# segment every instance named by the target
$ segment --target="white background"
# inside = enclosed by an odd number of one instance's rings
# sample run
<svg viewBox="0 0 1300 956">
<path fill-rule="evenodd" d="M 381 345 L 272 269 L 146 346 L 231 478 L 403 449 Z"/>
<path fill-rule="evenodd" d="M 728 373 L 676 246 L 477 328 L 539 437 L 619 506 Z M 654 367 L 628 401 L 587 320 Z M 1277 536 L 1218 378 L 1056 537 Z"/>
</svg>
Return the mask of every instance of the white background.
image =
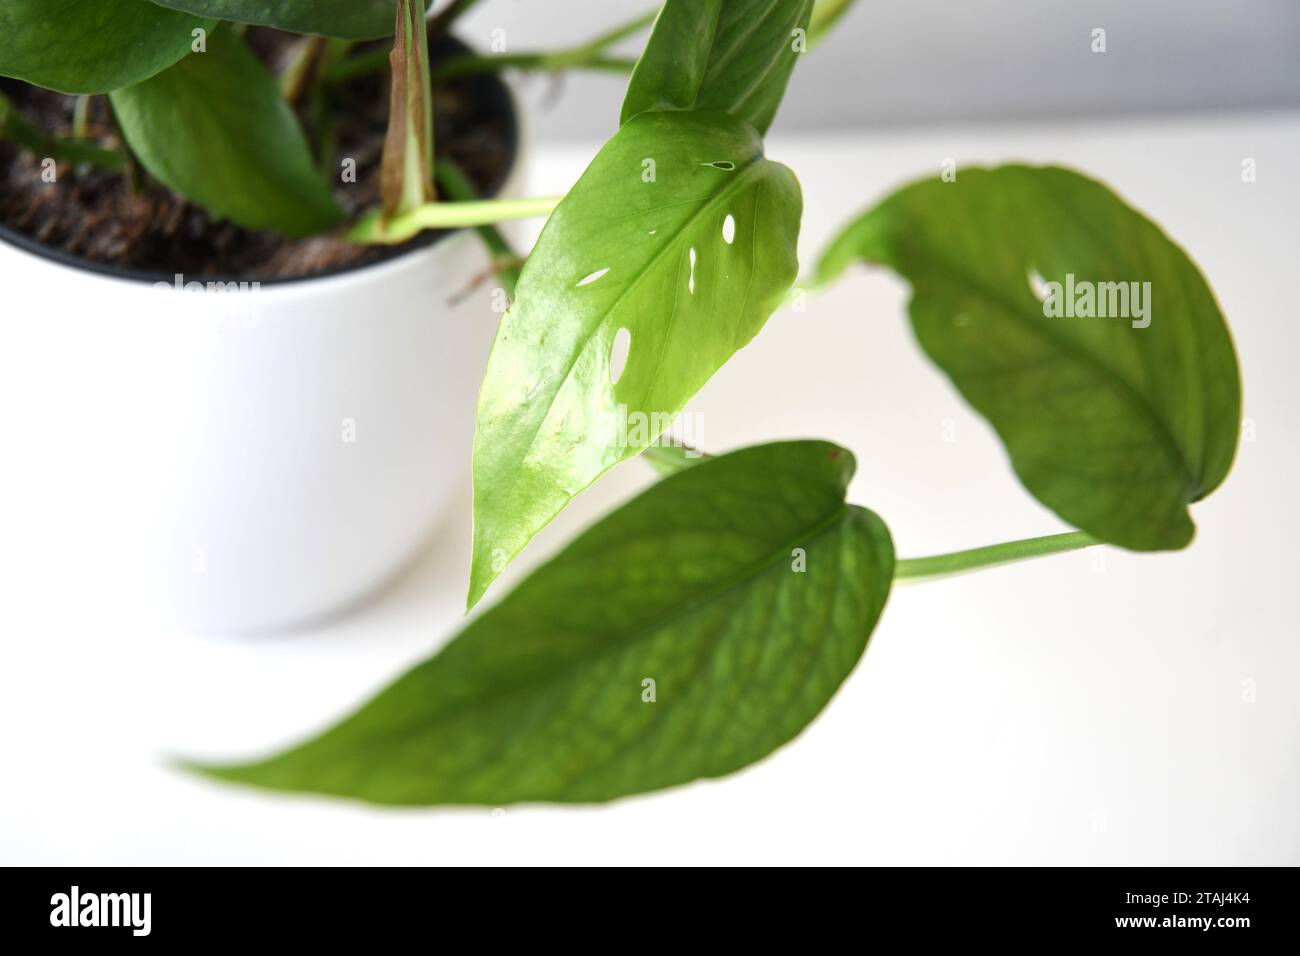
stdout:
<svg viewBox="0 0 1300 956">
<path fill-rule="evenodd" d="M 1237 119 L 1121 122 L 837 136 L 776 133 L 768 150 L 801 176 L 808 210 L 800 246 L 806 267 L 837 225 L 905 179 L 937 171 L 940 161 L 1059 160 L 1099 175 L 1167 228 L 1193 255 L 1213 283 L 1237 341 L 1256 440 L 1243 445 L 1227 485 L 1193 510 L 1200 534 L 1185 553 L 1139 556 L 1103 548 L 897 589 L 861 664 L 819 720 L 787 749 L 733 777 L 601 807 L 439 811 L 379 810 L 342 801 L 265 795 L 192 779 L 167 767 L 168 754 L 237 758 L 287 743 L 335 719 L 447 638 L 458 625 L 468 562 L 468 502 L 413 569 L 362 612 L 306 634 L 238 641 L 177 634 L 88 603 L 95 582 L 27 568 L 12 549 L 5 581 L 35 581 L 5 593 L 0 665 L 0 863 L 1047 863 L 1300 864 L 1300 650 L 1295 550 L 1299 535 L 1295 293 L 1300 115 Z M 994 436 L 914 347 L 905 317 L 905 287 L 891 276 L 860 270 L 799 312 L 783 309 L 690 406 L 703 420 L 702 444 L 715 451 L 778 437 L 829 437 L 854 449 L 860 463 L 851 496 L 889 521 L 901 556 L 915 556 L 1063 529 L 1019 487 Z M 529 550 L 505 584 L 651 479 L 641 462 L 622 465 L 570 508 Z M 533 192 L 561 192 L 582 172 L 596 141 L 542 148 L 533 159 Z M 1257 159 L 1258 183 L 1241 183 L 1241 158 Z M 942 440 L 949 419 L 957 441 Z"/>
<path fill-rule="evenodd" d="M 1073 118 L 1141 113 L 1300 106 L 1300 4 L 1293 0 L 859 0 L 822 45 L 795 72 L 776 124 L 782 130 L 831 130 L 956 122 Z M 499 28 L 510 50 L 548 49 L 580 43 L 655 6 L 653 0 L 480 0 L 458 29 L 469 42 L 485 48 Z M 586 72 L 565 77 L 560 105 L 537 115 L 537 135 L 544 140 L 610 136 L 626 83 L 617 76 Z M 553 84 L 537 76 L 527 86 L 530 102 L 544 103 Z M 1106 56 L 1091 53 L 1092 29 L 1107 30 Z M 620 49 L 635 56 L 640 39 L 634 38 Z"/>
</svg>

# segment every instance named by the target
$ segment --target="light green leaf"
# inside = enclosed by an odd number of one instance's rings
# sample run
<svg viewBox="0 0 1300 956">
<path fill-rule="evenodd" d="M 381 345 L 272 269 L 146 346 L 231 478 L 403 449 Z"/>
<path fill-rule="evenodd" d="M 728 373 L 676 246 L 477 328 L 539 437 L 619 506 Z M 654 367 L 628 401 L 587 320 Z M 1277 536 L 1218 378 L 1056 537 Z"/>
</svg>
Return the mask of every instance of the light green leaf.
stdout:
<svg viewBox="0 0 1300 956">
<path fill-rule="evenodd" d="M 808 34 L 809 46 L 814 46 L 820 42 L 834 29 L 838 22 L 854 4 L 857 0 L 815 0 L 815 4 L 808 26 Z"/>
<path fill-rule="evenodd" d="M 216 216 L 228 218 L 247 228 L 271 230 L 290 236 L 315 234 L 333 226 L 343 217 L 322 174 L 316 169 L 307 143 L 293 113 L 281 96 L 275 79 L 231 30 L 223 27 L 209 38 L 207 52 L 192 55 L 154 78 L 111 94 L 113 107 L 129 145 L 149 172 L 172 189 L 204 206 Z"/>
<path fill-rule="evenodd" d="M 732 114 L 765 133 L 775 115 L 798 56 L 806 46 L 807 30 L 813 0 L 667 0 L 660 12 L 645 51 L 634 69 L 621 113 L 621 123 L 646 110 L 715 110 Z"/>
<path fill-rule="evenodd" d="M 499 806 L 522 801 L 597 802 L 730 773 L 762 758 L 797 735 L 822 710 L 860 658 L 889 593 L 894 560 L 889 532 L 873 513 L 844 503 L 854 459 L 830 443 L 809 441 L 761 446 L 710 459 L 663 481 L 590 529 L 434 656 L 395 682 L 348 719 L 310 742 L 263 762 L 202 770 L 220 778 L 284 790 L 326 793 L 397 805 L 476 804 Z"/>
<path fill-rule="evenodd" d="M 74 94 L 100 94 L 143 80 L 171 66 L 191 51 L 194 30 L 211 28 L 211 23 L 140 0 L 4 0 L 0 5 L 0 75 L 13 77 L 59 92 Z"/>
<path fill-rule="evenodd" d="M 368 39 L 393 36 L 396 20 L 396 0 L 261 0 L 152 0 L 158 5 L 203 16 L 243 23 L 269 26 L 296 33 L 321 35 L 345 39 Z"/>
<path fill-rule="evenodd" d="M 731 355 L 758 332 L 794 282 L 801 199 L 797 181 L 787 168 L 764 159 L 759 138 L 749 125 L 722 113 L 650 112 L 633 119 L 616 134 L 553 213 L 521 274 L 515 303 L 501 323 L 480 394 L 474 458 L 475 529 L 469 603 L 475 603 L 498 573 L 570 500 L 613 465 L 639 453 L 679 413 L 687 401 Z M 610 355 L 620 328 L 631 333 L 626 369 L 614 385 Z"/>
<path fill-rule="evenodd" d="M 1235 453 L 1241 409 L 1240 380 L 1231 337 L 1211 291 L 1190 258 L 1157 227 L 1099 183 L 1062 168 L 1006 166 L 990 170 L 961 168 L 954 183 L 932 179 L 908 186 L 856 221 L 832 244 L 819 265 L 821 281 L 830 280 L 856 258 L 891 266 L 912 283 L 911 320 L 922 347 L 998 432 L 1025 487 L 1068 522 L 1102 540 L 1138 551 L 1182 548 L 1195 533 L 1187 505 L 1211 493 L 1227 475 Z M 1080 306 L 1091 289 L 1094 313 L 1102 300 L 1112 317 L 1054 316 L 1071 283 Z"/>
</svg>

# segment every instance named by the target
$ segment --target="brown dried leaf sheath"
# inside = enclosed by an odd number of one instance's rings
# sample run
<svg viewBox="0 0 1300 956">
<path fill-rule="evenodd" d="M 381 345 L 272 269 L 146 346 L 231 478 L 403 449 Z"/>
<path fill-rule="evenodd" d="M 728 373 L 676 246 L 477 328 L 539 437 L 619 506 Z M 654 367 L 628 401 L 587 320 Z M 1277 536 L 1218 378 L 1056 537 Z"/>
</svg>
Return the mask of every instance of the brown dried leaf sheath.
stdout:
<svg viewBox="0 0 1300 956">
<path fill-rule="evenodd" d="M 399 0 L 394 45 L 390 58 L 392 77 L 390 122 L 385 143 L 381 174 L 381 197 L 383 216 L 387 218 L 435 198 L 432 174 L 432 154 L 433 142 L 427 42 L 423 3 L 416 0 Z M 419 176 L 415 183 L 408 182 L 408 176 Z M 415 170 L 412 169 L 412 151 L 415 151 Z"/>
</svg>

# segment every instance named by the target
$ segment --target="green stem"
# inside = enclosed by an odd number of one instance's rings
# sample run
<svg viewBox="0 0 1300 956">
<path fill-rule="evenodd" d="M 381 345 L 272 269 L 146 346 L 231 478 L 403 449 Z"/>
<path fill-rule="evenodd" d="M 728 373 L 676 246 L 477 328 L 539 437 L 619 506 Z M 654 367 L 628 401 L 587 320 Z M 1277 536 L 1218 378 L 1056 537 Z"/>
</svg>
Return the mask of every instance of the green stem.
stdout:
<svg viewBox="0 0 1300 956">
<path fill-rule="evenodd" d="M 337 131 L 333 116 L 333 112 L 328 93 L 320 86 L 314 86 L 309 95 L 309 106 L 314 122 L 318 167 L 326 178 L 332 178 L 337 147 Z"/>
<path fill-rule="evenodd" d="M 300 41 L 289 62 L 280 77 L 279 83 L 282 97 L 291 104 L 296 104 L 304 94 L 319 78 L 321 62 L 327 51 L 329 42 L 324 36 L 309 36 Z"/>
<path fill-rule="evenodd" d="M 525 53 L 484 56 L 468 54 L 456 57 L 443 63 L 432 72 L 432 80 L 436 85 L 467 76 L 494 73 L 509 68 L 547 72 L 559 72 L 570 69 L 588 69 L 601 72 L 630 73 L 636 61 L 631 59 L 607 57 L 597 52 L 586 51 L 580 57 L 573 51 L 563 51 L 556 53 Z"/>
<path fill-rule="evenodd" d="M 895 580 L 923 578 L 952 574 L 990 566 L 1080 549 L 1104 543 L 1084 532 L 1068 532 L 1046 536 L 1019 540 L 940 555 L 896 561 Z"/>
<path fill-rule="evenodd" d="M 598 56 L 579 65 L 583 68 L 594 71 L 621 74 L 631 74 L 638 62 L 636 58 L 629 58 Z"/>
<path fill-rule="evenodd" d="M 707 460 L 710 456 L 686 445 L 665 445 L 655 444 L 648 447 L 642 452 L 642 456 L 660 475 L 665 477 L 688 469 Z"/>
<path fill-rule="evenodd" d="M 571 69 L 588 69 L 605 72 L 630 73 L 637 60 L 604 55 L 608 47 L 644 28 L 653 21 L 658 11 L 653 10 L 578 46 L 551 52 L 540 51 L 483 55 L 469 53 L 454 57 L 432 69 L 432 80 L 436 84 L 462 77 L 496 72 L 511 68 L 556 72 Z M 328 71 L 326 79 L 331 83 L 339 83 L 355 77 L 380 72 L 388 66 L 386 51 L 375 49 L 335 64 Z"/>
<path fill-rule="evenodd" d="M 1081 549 L 1104 543 L 1084 532 L 1075 531 L 1012 541 L 983 547 L 927 557 L 897 560 L 895 566 L 894 580 L 920 579 L 953 574 L 991 566 Z M 711 457 L 687 446 L 650 445 L 642 453 L 642 458 L 662 476 L 666 477 L 688 469 Z"/>
<path fill-rule="evenodd" d="M 506 200 L 485 200 L 429 203 L 394 217 L 384 224 L 378 211 L 367 215 L 348 232 L 347 238 L 354 242 L 377 244 L 399 244 L 412 238 L 425 229 L 448 229 L 483 226 L 511 220 L 548 216 L 563 197 L 551 196 Z"/>
<path fill-rule="evenodd" d="M 355 56 L 343 59 L 333 64 L 326 72 L 325 81 L 330 84 L 335 85 L 348 81 L 356 77 L 371 75 L 388 68 L 389 62 L 389 51 L 384 49 L 375 49 L 366 51 Z"/>
<path fill-rule="evenodd" d="M 91 142 L 73 139 L 56 139 L 42 131 L 18 113 L 7 99 L 0 95 L 0 139 L 7 140 L 25 148 L 39 156 L 68 162 L 83 163 L 100 168 L 113 170 L 120 169 L 127 163 L 127 157 L 124 152 L 101 147 Z"/>
<path fill-rule="evenodd" d="M 497 273 L 508 298 L 513 300 L 520 273 L 520 257 L 495 225 L 487 224 L 474 227 L 491 255 L 493 271 Z M 447 158 L 437 160 L 435 172 L 440 187 L 445 195 L 456 201 L 478 201 L 476 188 L 457 163 Z"/>
<path fill-rule="evenodd" d="M 72 138 L 82 140 L 87 139 L 87 134 L 89 122 L 89 115 L 92 99 L 90 95 L 81 95 L 76 98 L 72 126 Z"/>
<path fill-rule="evenodd" d="M 642 15 L 597 37 L 584 46 L 588 49 L 602 50 L 615 43 L 638 32 L 653 23 L 658 15 L 660 9 L 656 7 Z"/>
</svg>

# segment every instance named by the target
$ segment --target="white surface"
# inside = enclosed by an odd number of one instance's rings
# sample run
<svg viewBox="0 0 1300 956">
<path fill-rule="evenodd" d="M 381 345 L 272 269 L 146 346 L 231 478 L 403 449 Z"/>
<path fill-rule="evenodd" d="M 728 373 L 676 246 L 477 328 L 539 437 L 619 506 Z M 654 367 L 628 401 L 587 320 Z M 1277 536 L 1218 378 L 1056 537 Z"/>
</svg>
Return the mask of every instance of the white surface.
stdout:
<svg viewBox="0 0 1300 956">
<path fill-rule="evenodd" d="M 807 214 L 801 245 L 807 265 L 838 223 L 903 180 L 936 170 L 943 158 L 1059 160 L 1102 176 L 1183 242 L 1209 276 L 1235 332 L 1254 432 L 1225 487 L 1194 509 L 1199 538 L 1186 553 L 1142 557 L 1111 550 L 1076 553 L 897 590 L 861 665 L 819 720 L 787 749 L 737 776 L 597 808 L 513 808 L 507 811 L 393 811 L 316 798 L 289 798 L 220 787 L 168 770 L 165 755 L 241 756 L 286 743 L 340 715 L 444 640 L 457 627 L 467 569 L 468 500 L 453 534 L 376 603 L 331 626 L 277 640 L 219 641 L 160 631 L 84 608 L 73 536 L 46 550 L 42 563 L 11 553 L 0 664 L 1 861 L 36 863 L 302 862 L 507 863 L 1300 863 L 1300 648 L 1294 554 L 1300 523 L 1294 479 L 1300 460 L 1293 297 L 1300 193 L 1293 166 L 1300 149 L 1298 116 L 1201 123 L 958 131 L 831 140 L 775 137 L 768 154 L 793 165 L 805 187 Z M 901 554 L 914 556 L 1062 529 L 1017 484 L 994 437 L 912 345 L 904 314 L 905 288 L 892 277 L 860 271 L 800 311 L 782 310 L 691 406 L 703 419 L 702 445 L 715 450 L 777 437 L 828 436 L 856 450 L 861 467 L 851 495 L 890 522 Z M 628 462 L 579 499 L 507 575 L 516 578 L 586 524 L 650 480 L 644 465 Z M 563 190 L 583 169 L 592 147 L 544 150 L 535 167 L 534 192 Z M 1259 182 L 1240 182 L 1241 158 L 1258 160 Z M 949 419 L 957 441 L 942 440 Z"/>
</svg>

